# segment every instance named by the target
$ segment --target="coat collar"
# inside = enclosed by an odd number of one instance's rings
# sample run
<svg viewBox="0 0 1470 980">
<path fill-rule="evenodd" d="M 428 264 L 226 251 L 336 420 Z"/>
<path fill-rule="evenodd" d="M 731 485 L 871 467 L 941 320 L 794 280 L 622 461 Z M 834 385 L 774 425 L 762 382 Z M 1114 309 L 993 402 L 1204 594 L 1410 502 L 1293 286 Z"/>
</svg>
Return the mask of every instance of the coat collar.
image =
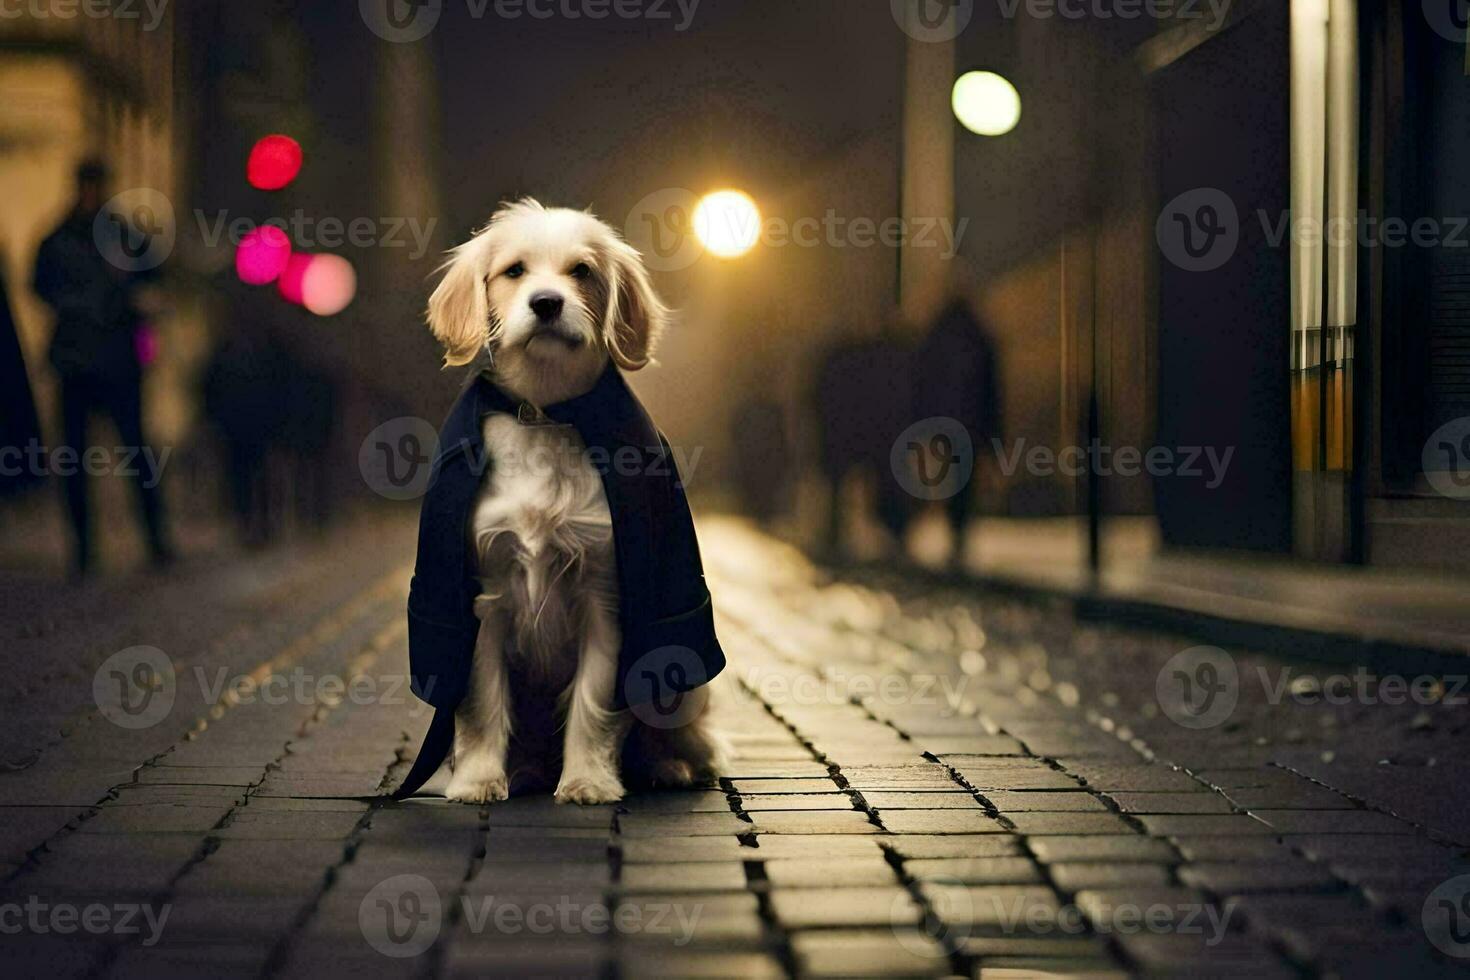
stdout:
<svg viewBox="0 0 1470 980">
<path fill-rule="evenodd" d="M 583 394 L 559 403 L 541 408 L 544 415 L 552 421 L 573 426 L 589 448 L 596 447 L 611 451 L 626 445 L 651 450 L 660 446 L 660 436 L 616 366 L 610 362 L 593 387 Z M 435 470 L 460 453 L 481 447 L 483 442 L 482 419 L 490 414 L 501 413 L 517 415 L 522 404 L 494 384 L 485 370 L 473 376 L 452 409 L 440 433 L 439 452 L 435 462 Z"/>
</svg>

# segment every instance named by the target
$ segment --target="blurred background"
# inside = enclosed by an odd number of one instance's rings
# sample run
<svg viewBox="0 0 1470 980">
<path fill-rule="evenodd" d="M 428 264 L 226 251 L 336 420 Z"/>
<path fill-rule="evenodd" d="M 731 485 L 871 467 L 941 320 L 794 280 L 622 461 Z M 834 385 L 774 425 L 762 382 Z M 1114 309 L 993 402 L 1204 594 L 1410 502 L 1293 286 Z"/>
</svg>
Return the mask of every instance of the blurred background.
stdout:
<svg viewBox="0 0 1470 980">
<path fill-rule="evenodd" d="M 138 524 L 126 479 L 91 479 L 93 545 L 105 570 L 183 558 L 288 542 L 395 507 L 367 461 L 406 418 L 438 423 L 458 391 L 421 316 L 440 259 L 510 197 L 592 209 L 642 248 L 677 322 L 636 388 L 683 457 L 697 512 L 738 512 L 810 550 L 851 560 L 889 559 L 1043 582 L 1146 581 L 1269 591 L 1278 572 L 1319 590 L 1371 574 L 1456 590 L 1470 562 L 1470 270 L 1462 173 L 1470 158 L 1465 29 L 1453 3 L 1245 0 L 1170 4 L 893 0 L 595 2 L 26 0 L 0 16 L 0 268 L 4 279 L 5 524 L 0 561 L 42 578 L 98 567 L 79 555 L 66 515 L 63 413 L 88 406 L 55 341 L 66 303 L 46 296 L 42 242 L 70 223 L 76 248 L 122 249 L 97 276 L 126 293 L 137 374 L 93 390 L 91 445 L 124 446 L 127 392 L 137 389 L 147 444 L 160 453 L 162 515 Z M 101 201 L 79 203 L 79 165 L 103 165 Z"/>
</svg>

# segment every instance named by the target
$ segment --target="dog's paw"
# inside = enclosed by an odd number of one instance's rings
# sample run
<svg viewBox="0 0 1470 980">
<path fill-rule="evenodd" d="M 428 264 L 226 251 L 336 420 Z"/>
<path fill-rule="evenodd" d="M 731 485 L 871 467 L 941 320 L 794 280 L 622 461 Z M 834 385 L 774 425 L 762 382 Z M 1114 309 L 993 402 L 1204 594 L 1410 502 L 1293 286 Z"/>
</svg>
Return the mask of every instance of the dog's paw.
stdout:
<svg viewBox="0 0 1470 980">
<path fill-rule="evenodd" d="M 598 776 L 584 775 L 563 776 L 555 792 L 556 803 L 575 803 L 585 805 L 613 803 L 622 800 L 625 790 L 617 776 L 605 775 Z"/>
<path fill-rule="evenodd" d="M 451 801 L 477 805 L 506 800 L 508 796 L 508 784 L 505 776 L 473 779 L 456 776 L 450 782 L 445 792 L 446 798 Z"/>
</svg>

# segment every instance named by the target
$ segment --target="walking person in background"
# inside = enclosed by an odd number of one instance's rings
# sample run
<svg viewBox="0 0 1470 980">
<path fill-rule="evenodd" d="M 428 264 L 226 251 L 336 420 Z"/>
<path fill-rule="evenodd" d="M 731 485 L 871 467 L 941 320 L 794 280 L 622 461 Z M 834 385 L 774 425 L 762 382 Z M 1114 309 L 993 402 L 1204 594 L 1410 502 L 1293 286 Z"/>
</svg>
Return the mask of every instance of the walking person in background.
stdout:
<svg viewBox="0 0 1470 980">
<path fill-rule="evenodd" d="M 963 298 L 955 298 L 938 314 L 914 355 L 914 385 L 912 394 L 915 419 L 942 418 L 955 420 L 968 430 L 973 448 L 974 472 L 968 484 L 944 502 L 952 539 L 951 561 L 958 566 L 965 562 L 965 532 L 971 521 L 978 516 L 977 487 L 986 472 L 985 462 L 993 456 L 993 440 L 1001 436 L 997 352 L 990 335 Z"/>
<path fill-rule="evenodd" d="M 41 436 L 35 402 L 3 276 L 0 276 L 0 500 L 17 496 L 39 482 L 40 473 L 23 463 L 31 445 L 39 444 Z"/>
<path fill-rule="evenodd" d="M 135 454 L 135 460 L 160 458 L 142 451 L 149 446 L 142 423 L 142 368 L 137 350 L 138 334 L 143 324 L 138 290 L 156 277 L 153 271 L 130 271 L 102 254 L 95 229 L 106 196 L 107 170 L 99 161 L 86 161 L 77 170 L 75 203 L 70 213 L 39 247 L 33 283 L 34 292 L 55 312 L 55 329 L 48 353 L 59 380 L 59 399 L 64 443 L 74 460 L 82 459 L 87 450 L 89 421 L 96 412 L 112 419 L 122 444 Z M 154 565 L 165 565 L 173 558 L 166 528 L 158 474 L 140 461 L 130 468 L 139 514 Z M 66 465 L 63 476 L 67 509 L 74 535 L 73 572 L 80 578 L 93 568 L 94 552 L 86 466 Z"/>
</svg>

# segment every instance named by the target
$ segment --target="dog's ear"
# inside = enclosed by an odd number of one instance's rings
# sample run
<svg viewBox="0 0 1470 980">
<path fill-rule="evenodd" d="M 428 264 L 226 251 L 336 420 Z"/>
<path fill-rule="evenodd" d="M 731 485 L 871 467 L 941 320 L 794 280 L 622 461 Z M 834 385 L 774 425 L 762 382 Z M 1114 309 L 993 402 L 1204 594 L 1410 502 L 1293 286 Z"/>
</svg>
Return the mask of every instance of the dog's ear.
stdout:
<svg viewBox="0 0 1470 980">
<path fill-rule="evenodd" d="M 458 366 L 472 362 L 490 338 L 489 308 L 483 281 L 483 243 L 478 239 L 474 239 L 453 250 L 445 268 L 445 276 L 429 298 L 427 321 L 434 336 L 445 346 L 445 366 Z"/>
<path fill-rule="evenodd" d="M 650 279 L 638 251 L 616 236 L 611 236 L 604 246 L 605 273 L 607 277 L 607 303 L 602 330 L 605 344 L 613 361 L 621 368 L 632 371 L 645 367 L 652 359 L 654 349 L 668 319 L 668 311 L 653 289 Z"/>
</svg>

